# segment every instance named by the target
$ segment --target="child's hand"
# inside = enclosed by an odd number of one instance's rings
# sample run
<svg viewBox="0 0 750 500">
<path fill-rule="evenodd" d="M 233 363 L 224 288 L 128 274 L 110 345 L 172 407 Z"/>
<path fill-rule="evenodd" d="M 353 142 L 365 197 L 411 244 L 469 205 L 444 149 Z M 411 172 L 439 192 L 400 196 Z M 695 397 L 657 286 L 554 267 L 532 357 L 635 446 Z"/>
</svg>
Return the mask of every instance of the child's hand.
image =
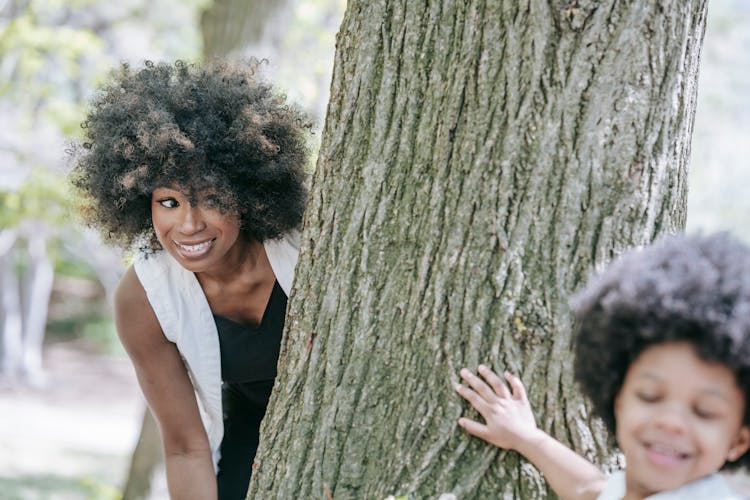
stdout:
<svg viewBox="0 0 750 500">
<path fill-rule="evenodd" d="M 465 368 L 460 371 L 460 376 L 469 384 L 470 388 L 460 384 L 456 384 L 456 391 L 474 407 L 485 420 L 484 424 L 463 417 L 459 419 L 458 424 L 471 434 L 502 448 L 518 450 L 518 447 L 532 439 L 537 432 L 537 426 L 523 385 L 519 378 L 505 372 L 504 376 L 512 390 L 488 367 L 480 365 L 477 370 L 484 380 L 478 377 Z"/>
<path fill-rule="evenodd" d="M 510 387 L 486 366 L 480 365 L 478 371 L 482 378 L 478 377 L 465 368 L 460 371 L 460 375 L 470 387 L 457 384 L 456 391 L 478 411 L 485 420 L 484 424 L 460 417 L 458 424 L 472 435 L 479 437 L 499 447 L 517 451 L 541 471 L 559 497 L 564 498 L 597 498 L 606 481 L 605 476 L 592 464 L 569 448 L 536 427 L 535 420 L 523 385 L 520 379 L 505 372 L 504 377 Z"/>
</svg>

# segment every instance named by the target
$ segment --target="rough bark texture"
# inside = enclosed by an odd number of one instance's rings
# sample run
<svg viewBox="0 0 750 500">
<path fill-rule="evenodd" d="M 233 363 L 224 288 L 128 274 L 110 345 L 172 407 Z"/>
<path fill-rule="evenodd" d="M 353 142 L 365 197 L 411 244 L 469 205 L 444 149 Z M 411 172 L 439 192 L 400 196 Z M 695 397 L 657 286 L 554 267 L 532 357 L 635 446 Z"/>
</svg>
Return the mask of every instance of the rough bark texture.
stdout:
<svg viewBox="0 0 750 500">
<path fill-rule="evenodd" d="M 452 390 L 458 369 L 484 362 L 519 374 L 527 386 L 540 426 L 606 467 L 615 461 L 599 424 L 588 417 L 586 407 L 571 379 L 571 320 L 566 300 L 596 266 L 603 265 L 624 248 L 649 242 L 659 233 L 679 231 L 685 223 L 687 169 L 706 7 L 705 0 L 577 1 L 424 0 L 420 1 L 350 0 L 338 38 L 330 104 L 303 234 L 303 246 L 289 308 L 278 381 L 264 425 L 248 498 L 384 498 L 390 494 L 432 499 L 449 492 L 460 498 L 540 498 L 549 493 L 542 477 L 513 453 L 501 452 L 457 429 L 456 419 L 468 410 Z"/>
</svg>

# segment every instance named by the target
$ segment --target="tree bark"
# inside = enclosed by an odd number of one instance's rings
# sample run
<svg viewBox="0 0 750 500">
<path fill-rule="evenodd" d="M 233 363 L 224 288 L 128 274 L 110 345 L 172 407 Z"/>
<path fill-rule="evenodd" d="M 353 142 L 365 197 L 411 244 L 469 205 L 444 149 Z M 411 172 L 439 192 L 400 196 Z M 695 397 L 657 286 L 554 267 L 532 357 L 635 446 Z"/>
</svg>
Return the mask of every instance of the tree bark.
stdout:
<svg viewBox="0 0 750 500">
<path fill-rule="evenodd" d="M 598 421 L 591 418 L 572 378 L 572 321 L 566 299 L 591 273 L 625 248 L 650 242 L 657 234 L 682 230 L 685 222 L 687 168 L 695 105 L 697 75 L 706 15 L 706 0 L 576 1 L 427 0 L 423 1 L 350 0 L 338 38 L 329 109 L 303 231 L 303 245 L 289 307 L 278 377 L 264 425 L 248 498 L 384 498 L 390 494 L 432 499 L 449 492 L 460 498 L 541 498 L 550 493 L 541 476 L 515 454 L 497 450 L 457 429 L 456 419 L 468 411 L 452 387 L 462 366 L 475 368 L 480 361 L 521 375 L 541 427 L 607 469 L 618 462 Z"/>
</svg>

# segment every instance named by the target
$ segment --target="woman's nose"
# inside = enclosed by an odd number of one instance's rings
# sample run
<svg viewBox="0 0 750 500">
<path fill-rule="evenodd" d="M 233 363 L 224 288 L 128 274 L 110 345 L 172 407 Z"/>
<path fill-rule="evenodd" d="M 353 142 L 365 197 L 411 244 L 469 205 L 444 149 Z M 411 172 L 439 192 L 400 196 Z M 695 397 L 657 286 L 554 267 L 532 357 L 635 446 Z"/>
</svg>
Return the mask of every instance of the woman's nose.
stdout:
<svg viewBox="0 0 750 500">
<path fill-rule="evenodd" d="M 206 226 L 199 207 L 189 206 L 184 211 L 184 212 L 180 226 L 180 230 L 182 233 L 187 235 L 194 234 L 203 230 Z"/>
</svg>

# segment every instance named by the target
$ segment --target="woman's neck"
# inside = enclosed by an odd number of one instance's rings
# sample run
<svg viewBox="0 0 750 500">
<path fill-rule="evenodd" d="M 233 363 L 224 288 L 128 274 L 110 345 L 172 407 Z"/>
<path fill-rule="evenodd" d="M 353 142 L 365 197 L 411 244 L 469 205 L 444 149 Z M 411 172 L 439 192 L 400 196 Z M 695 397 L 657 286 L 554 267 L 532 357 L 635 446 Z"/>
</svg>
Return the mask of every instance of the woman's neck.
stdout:
<svg viewBox="0 0 750 500">
<path fill-rule="evenodd" d="M 220 265 L 204 271 L 197 272 L 196 275 L 202 285 L 209 283 L 222 286 L 239 281 L 243 281 L 253 277 L 269 265 L 265 253 L 264 245 L 259 241 L 238 239 L 237 243 L 228 251 Z"/>
</svg>

